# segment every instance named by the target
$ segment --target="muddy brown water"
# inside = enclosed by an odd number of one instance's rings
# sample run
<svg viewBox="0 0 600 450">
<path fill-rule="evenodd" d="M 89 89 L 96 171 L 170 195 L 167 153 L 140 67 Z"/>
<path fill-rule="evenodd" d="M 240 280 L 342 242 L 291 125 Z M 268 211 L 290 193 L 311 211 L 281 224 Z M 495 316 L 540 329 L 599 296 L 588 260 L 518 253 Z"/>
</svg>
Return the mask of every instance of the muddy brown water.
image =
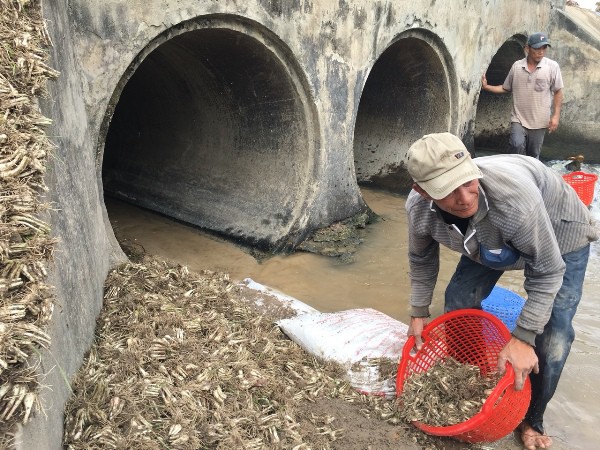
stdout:
<svg viewBox="0 0 600 450">
<path fill-rule="evenodd" d="M 407 264 L 405 197 L 376 190 L 362 189 L 363 197 L 372 210 L 380 216 L 381 220 L 367 227 L 366 236 L 351 264 L 343 264 L 338 259 L 307 253 L 278 256 L 259 262 L 244 249 L 164 216 L 112 199 L 105 200 L 111 222 L 117 234 L 135 247 L 148 253 L 158 255 L 184 265 L 195 271 L 207 269 L 229 273 L 233 280 L 251 279 L 289 295 L 323 312 L 330 312 L 356 308 L 371 307 L 403 322 L 408 323 L 408 302 L 409 284 Z M 597 424 L 600 419 L 600 386 L 597 382 L 600 365 L 600 246 L 594 244 L 588 269 L 582 301 L 575 319 L 576 339 L 556 394 L 546 414 L 546 428 L 554 438 L 553 449 L 596 449 L 598 436 Z M 442 248 L 440 274 L 434 295 L 432 311 L 434 316 L 441 314 L 444 289 L 452 274 L 458 259 L 457 255 Z M 512 272 L 504 275 L 498 284 L 524 296 L 522 273 Z M 511 436 L 484 448 L 509 449 L 521 448 Z M 598 206 L 594 203 L 591 211 L 598 217 Z"/>
</svg>

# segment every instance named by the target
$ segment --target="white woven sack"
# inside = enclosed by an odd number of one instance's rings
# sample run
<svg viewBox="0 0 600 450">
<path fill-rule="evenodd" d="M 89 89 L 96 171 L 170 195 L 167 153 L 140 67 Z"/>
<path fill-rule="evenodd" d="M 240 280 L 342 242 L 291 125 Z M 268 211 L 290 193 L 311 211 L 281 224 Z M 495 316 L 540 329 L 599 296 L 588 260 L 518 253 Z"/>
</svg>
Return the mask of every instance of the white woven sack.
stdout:
<svg viewBox="0 0 600 450">
<path fill-rule="evenodd" d="M 394 319 L 379 311 L 369 308 L 363 308 L 331 313 L 309 313 L 278 321 L 277 323 L 285 334 L 309 353 L 320 358 L 334 361 L 347 368 L 349 380 L 354 387 L 363 392 L 391 397 L 395 395 L 395 378 L 381 379 L 378 365 L 371 360 L 385 358 L 398 362 L 407 338 L 408 325 Z"/>
</svg>

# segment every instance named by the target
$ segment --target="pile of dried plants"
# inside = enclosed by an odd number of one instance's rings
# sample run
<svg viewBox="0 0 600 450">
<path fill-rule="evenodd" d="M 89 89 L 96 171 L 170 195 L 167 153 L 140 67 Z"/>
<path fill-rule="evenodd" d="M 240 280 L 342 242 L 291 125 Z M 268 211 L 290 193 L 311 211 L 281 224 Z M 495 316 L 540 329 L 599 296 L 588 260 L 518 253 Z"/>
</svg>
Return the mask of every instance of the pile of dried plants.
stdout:
<svg viewBox="0 0 600 450">
<path fill-rule="evenodd" d="M 406 379 L 400 399 L 401 409 L 401 417 L 408 422 L 418 421 L 431 426 L 448 426 L 463 423 L 478 413 L 500 378 L 497 373 L 482 377 L 479 366 L 461 363 L 452 358 L 438 360 L 429 370 L 421 373 L 414 373 Z"/>
<path fill-rule="evenodd" d="M 143 264 L 128 263 L 110 273 L 105 286 L 104 308 L 97 322 L 96 341 L 72 386 L 74 393 L 66 408 L 65 446 L 70 449 L 99 448 L 155 449 L 162 448 L 193 449 L 282 448 L 295 449 L 326 448 L 344 433 L 333 426 L 333 417 L 312 415 L 308 405 L 320 399 L 340 398 L 359 403 L 362 397 L 344 380 L 338 367 L 316 360 L 287 338 L 274 323 L 277 318 L 256 310 L 256 303 L 241 294 L 241 287 L 229 281 L 227 275 L 209 272 L 194 275 L 185 268 L 147 257 Z M 381 418 L 393 418 L 393 403 L 380 399 L 369 399 L 371 412 Z"/>
<path fill-rule="evenodd" d="M 45 188 L 43 180 L 48 153 L 53 149 L 42 128 L 51 122 L 40 114 L 35 100 L 44 94 L 47 80 L 58 75 L 46 64 L 47 56 L 45 50 L 50 44 L 39 1 L 19 0 L 0 0 L 0 447 L 5 447 L 11 442 L 13 430 L 18 422 L 27 423 L 32 411 L 38 408 L 39 375 L 35 362 L 39 347 L 48 347 L 50 340 L 45 330 L 52 313 L 52 290 L 45 282 L 47 264 L 52 255 L 53 242 L 49 236 L 49 227 L 41 218 L 47 207 L 41 196 Z"/>
</svg>

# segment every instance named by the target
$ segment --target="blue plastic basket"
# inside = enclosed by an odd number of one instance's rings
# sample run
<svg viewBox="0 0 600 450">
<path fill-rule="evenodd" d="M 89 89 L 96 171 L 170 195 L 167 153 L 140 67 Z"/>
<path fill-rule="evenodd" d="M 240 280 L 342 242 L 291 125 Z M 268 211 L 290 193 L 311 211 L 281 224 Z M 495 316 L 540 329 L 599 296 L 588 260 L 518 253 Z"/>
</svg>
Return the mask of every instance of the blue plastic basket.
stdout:
<svg viewBox="0 0 600 450">
<path fill-rule="evenodd" d="M 525 299 L 512 291 L 496 286 L 487 298 L 482 301 L 481 305 L 483 310 L 492 314 L 499 318 L 507 327 L 512 332 L 516 326 L 516 322 L 519 315 L 524 304 Z"/>
</svg>

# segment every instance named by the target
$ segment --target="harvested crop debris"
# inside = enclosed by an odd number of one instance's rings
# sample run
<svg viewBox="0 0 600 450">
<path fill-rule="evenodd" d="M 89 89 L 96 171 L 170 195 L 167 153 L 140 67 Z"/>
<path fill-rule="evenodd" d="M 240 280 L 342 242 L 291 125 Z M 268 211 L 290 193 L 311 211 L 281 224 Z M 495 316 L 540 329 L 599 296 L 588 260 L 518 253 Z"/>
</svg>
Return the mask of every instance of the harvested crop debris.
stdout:
<svg viewBox="0 0 600 450">
<path fill-rule="evenodd" d="M 460 363 L 453 358 L 439 359 L 429 370 L 421 373 L 415 373 L 406 379 L 399 401 L 401 405 L 401 417 L 408 422 L 417 421 L 432 426 L 449 426 L 464 422 L 479 412 L 485 401 L 497 384 L 500 378 L 497 372 L 488 376 L 482 376 L 478 366 Z"/>
<path fill-rule="evenodd" d="M 47 56 L 46 50 L 51 44 L 41 13 L 40 1 L 0 0 L 0 287 L 0 447 L 5 448 L 12 444 L 17 423 L 27 423 L 34 412 L 42 409 L 38 399 L 41 375 L 38 370 L 37 354 L 39 348 L 48 348 L 51 340 L 46 331 L 53 310 L 53 290 L 46 282 L 48 263 L 51 259 L 54 245 L 50 230 L 43 217 L 48 205 L 43 202 L 41 196 L 45 190 L 44 178 L 47 158 L 53 148 L 42 128 L 52 122 L 41 115 L 36 99 L 45 95 L 46 81 L 59 75 L 46 64 Z"/>
<path fill-rule="evenodd" d="M 207 272 L 195 276 L 185 268 L 147 258 L 145 264 L 128 263 L 110 273 L 106 282 L 103 312 L 98 320 L 96 342 L 73 384 L 73 396 L 66 408 L 65 446 L 73 450 L 93 447 L 141 449 L 169 447 L 174 448 L 309 448 L 309 443 L 324 448 L 343 433 L 331 424 L 332 418 L 297 414 L 296 407 L 302 403 L 313 402 L 319 397 L 359 397 L 349 384 L 337 376 L 337 367 L 320 362 L 306 354 L 274 325 L 275 317 L 257 313 L 249 301 L 237 293 L 240 287 L 230 282 L 227 275 Z"/>
</svg>

